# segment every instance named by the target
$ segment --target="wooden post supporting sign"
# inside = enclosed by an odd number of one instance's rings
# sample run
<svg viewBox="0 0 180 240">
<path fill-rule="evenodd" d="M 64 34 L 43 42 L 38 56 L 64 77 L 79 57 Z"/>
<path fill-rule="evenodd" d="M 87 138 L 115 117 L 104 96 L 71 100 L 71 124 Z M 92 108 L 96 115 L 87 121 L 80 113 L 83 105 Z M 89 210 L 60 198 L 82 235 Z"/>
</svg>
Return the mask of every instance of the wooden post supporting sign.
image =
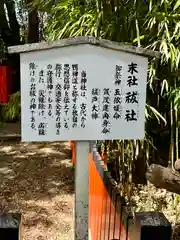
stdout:
<svg viewBox="0 0 180 240">
<path fill-rule="evenodd" d="M 78 141 L 76 147 L 77 152 L 76 156 L 77 162 L 76 161 L 75 176 L 75 239 L 78 240 L 88 240 L 89 226 L 88 222 L 89 200 L 89 158 L 90 143 L 87 141 Z"/>
</svg>

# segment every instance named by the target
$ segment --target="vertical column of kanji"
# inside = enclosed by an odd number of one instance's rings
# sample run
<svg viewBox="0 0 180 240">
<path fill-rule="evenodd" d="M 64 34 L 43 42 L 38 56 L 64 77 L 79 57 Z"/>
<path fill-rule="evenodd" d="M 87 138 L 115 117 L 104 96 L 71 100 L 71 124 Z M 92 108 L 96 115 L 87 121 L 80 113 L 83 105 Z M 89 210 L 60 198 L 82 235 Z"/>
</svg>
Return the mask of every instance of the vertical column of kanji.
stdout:
<svg viewBox="0 0 180 240">
<path fill-rule="evenodd" d="M 127 81 L 127 85 L 129 88 L 129 92 L 128 90 L 125 94 L 125 103 L 126 107 L 125 114 L 125 120 L 128 122 L 136 122 L 138 119 L 138 111 L 139 101 L 138 82 L 138 66 L 136 63 L 132 62 L 128 65 L 128 73 L 129 75 Z"/>
<path fill-rule="evenodd" d="M 111 127 L 111 123 L 110 118 L 111 118 L 110 114 L 111 100 L 111 96 L 110 98 L 111 92 L 112 91 L 108 88 L 104 88 L 103 91 L 103 98 L 102 115 L 102 134 L 106 135 L 110 134 Z"/>
<path fill-rule="evenodd" d="M 115 75 L 115 79 L 114 83 L 115 87 L 113 94 L 114 95 L 113 106 L 113 119 L 116 120 L 120 120 L 122 117 L 122 89 L 121 85 L 122 77 L 122 66 L 118 65 L 116 65 Z"/>
<path fill-rule="evenodd" d="M 45 117 L 46 103 L 46 99 L 45 82 L 45 74 L 43 69 L 41 69 L 38 73 L 38 86 L 39 84 L 38 93 L 38 112 L 40 123 L 38 126 L 38 135 L 43 135 L 41 136 L 45 135 L 45 121 L 44 123 Z"/>
<path fill-rule="evenodd" d="M 72 110 L 72 128 L 77 128 L 78 126 L 78 113 L 77 102 L 79 94 L 78 93 L 78 64 L 72 64 L 72 103 L 73 101 Z"/>
<path fill-rule="evenodd" d="M 36 76 L 36 69 L 37 67 L 35 63 L 31 62 L 30 64 L 29 62 L 29 71 L 30 85 L 30 89 L 29 93 L 30 99 L 30 106 L 29 106 L 31 114 L 30 125 L 30 126 L 32 130 L 32 131 L 36 131 L 37 129 L 37 119 L 35 118 L 36 114 L 37 107 L 36 100 L 37 93 Z"/>
<path fill-rule="evenodd" d="M 69 96 L 70 82 L 70 68 L 69 64 L 64 64 L 64 100 L 63 98 L 64 102 L 64 127 L 67 131 L 68 130 L 70 129 L 69 122 L 69 108 L 70 100 Z"/>
<path fill-rule="evenodd" d="M 62 64 L 56 64 L 55 69 L 56 84 L 55 87 L 55 107 L 56 123 L 56 135 L 60 135 L 60 130 L 62 126 L 61 112 L 62 110 L 62 86 L 61 82 L 62 78 Z"/>
<path fill-rule="evenodd" d="M 91 94 L 91 100 L 92 98 L 91 102 L 92 106 L 91 112 L 91 116 L 92 120 L 96 120 L 100 118 L 100 89 L 98 88 L 93 88 Z"/>
<path fill-rule="evenodd" d="M 53 116 L 52 111 L 52 105 L 53 107 L 52 102 L 53 102 L 52 97 L 52 93 L 53 95 L 52 91 L 54 86 L 53 85 L 53 66 L 50 64 L 48 64 L 47 69 L 47 82 L 48 98 L 48 117 L 52 117 L 51 118 L 53 117 L 52 114 Z"/>
<path fill-rule="evenodd" d="M 85 128 L 86 127 L 86 123 L 85 125 L 87 118 L 87 101 L 86 103 L 87 97 L 87 76 L 86 71 L 83 70 L 81 73 L 80 90 L 81 99 L 80 110 L 80 118 L 81 128 Z"/>
<path fill-rule="evenodd" d="M 39 108 L 41 110 L 39 113 L 40 118 L 39 119 L 40 121 L 38 125 L 38 133 L 40 136 L 44 136 L 47 135 L 47 130 L 48 122 L 45 121 L 49 121 L 50 123 L 50 119 L 48 118 L 52 117 L 52 98 L 53 80 L 53 76 L 52 65 L 50 64 L 48 64 L 46 68 L 46 72 L 43 71 L 45 70 L 40 70 L 40 74 L 39 83 L 41 83 L 42 86 L 44 86 L 44 90 L 40 89 L 39 92 L 39 97 L 41 93 L 41 103 L 43 100 L 43 104 L 40 105 Z M 45 111 L 47 111 L 47 118 L 45 115 Z M 46 77 L 46 81 L 45 79 Z M 45 103 L 46 101 L 46 105 Z"/>
</svg>

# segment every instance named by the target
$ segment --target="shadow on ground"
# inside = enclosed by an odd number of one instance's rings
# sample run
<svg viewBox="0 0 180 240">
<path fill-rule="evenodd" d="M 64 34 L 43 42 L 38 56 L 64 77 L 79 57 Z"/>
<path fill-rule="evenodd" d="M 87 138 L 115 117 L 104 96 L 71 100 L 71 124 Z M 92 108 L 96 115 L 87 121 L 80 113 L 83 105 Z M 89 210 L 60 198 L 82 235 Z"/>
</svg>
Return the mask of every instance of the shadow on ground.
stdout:
<svg viewBox="0 0 180 240">
<path fill-rule="evenodd" d="M 74 184 L 74 175 L 71 163 L 70 152 L 67 143 L 62 142 L 60 143 L 22 143 L 15 141 L 5 141 L 0 143 L 0 210 L 4 212 L 10 211 L 17 212 L 21 212 L 23 215 L 23 225 L 26 226 L 24 239 L 72 239 L 68 236 L 69 232 L 72 227 L 72 216 Z M 55 235 L 51 230 L 54 229 L 53 231 L 57 231 Z M 59 238 L 57 236 L 57 234 L 61 234 Z"/>
</svg>

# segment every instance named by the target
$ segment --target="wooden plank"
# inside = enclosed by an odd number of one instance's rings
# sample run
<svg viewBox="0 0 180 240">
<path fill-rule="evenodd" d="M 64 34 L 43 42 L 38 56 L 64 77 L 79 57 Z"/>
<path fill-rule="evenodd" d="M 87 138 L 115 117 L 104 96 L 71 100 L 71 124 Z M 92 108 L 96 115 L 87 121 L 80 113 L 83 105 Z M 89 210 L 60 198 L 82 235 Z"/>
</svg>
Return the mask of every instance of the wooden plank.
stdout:
<svg viewBox="0 0 180 240">
<path fill-rule="evenodd" d="M 11 134 L 4 134 L 0 135 L 0 140 L 6 141 L 7 140 L 21 140 L 21 135 Z"/>
<path fill-rule="evenodd" d="M 8 53 L 11 54 L 23 53 L 28 52 L 46 50 L 54 48 L 58 48 L 70 46 L 74 45 L 74 46 L 82 44 L 89 44 L 98 46 L 110 49 L 115 50 L 121 51 L 133 54 L 140 55 L 148 57 L 154 57 L 158 58 L 160 57 L 160 53 L 156 51 L 152 51 L 147 49 L 137 47 L 116 42 L 104 39 L 101 39 L 90 36 L 84 36 L 80 37 L 76 37 L 58 40 L 59 41 L 49 42 L 45 42 L 30 44 L 21 45 L 8 47 Z"/>
</svg>

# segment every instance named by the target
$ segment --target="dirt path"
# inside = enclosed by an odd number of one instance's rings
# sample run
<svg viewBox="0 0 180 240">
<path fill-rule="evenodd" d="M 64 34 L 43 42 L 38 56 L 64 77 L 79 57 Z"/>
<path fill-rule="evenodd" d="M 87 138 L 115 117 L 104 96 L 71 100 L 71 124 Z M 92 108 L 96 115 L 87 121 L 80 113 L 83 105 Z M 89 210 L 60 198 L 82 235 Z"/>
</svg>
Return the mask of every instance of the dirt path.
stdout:
<svg viewBox="0 0 180 240">
<path fill-rule="evenodd" d="M 21 212 L 23 219 L 23 240 L 73 240 L 73 210 L 74 196 L 73 171 L 69 154 L 69 149 L 66 143 L 35 143 L 20 143 L 16 141 L 6 141 L 0 143 L 0 211 Z"/>
</svg>

